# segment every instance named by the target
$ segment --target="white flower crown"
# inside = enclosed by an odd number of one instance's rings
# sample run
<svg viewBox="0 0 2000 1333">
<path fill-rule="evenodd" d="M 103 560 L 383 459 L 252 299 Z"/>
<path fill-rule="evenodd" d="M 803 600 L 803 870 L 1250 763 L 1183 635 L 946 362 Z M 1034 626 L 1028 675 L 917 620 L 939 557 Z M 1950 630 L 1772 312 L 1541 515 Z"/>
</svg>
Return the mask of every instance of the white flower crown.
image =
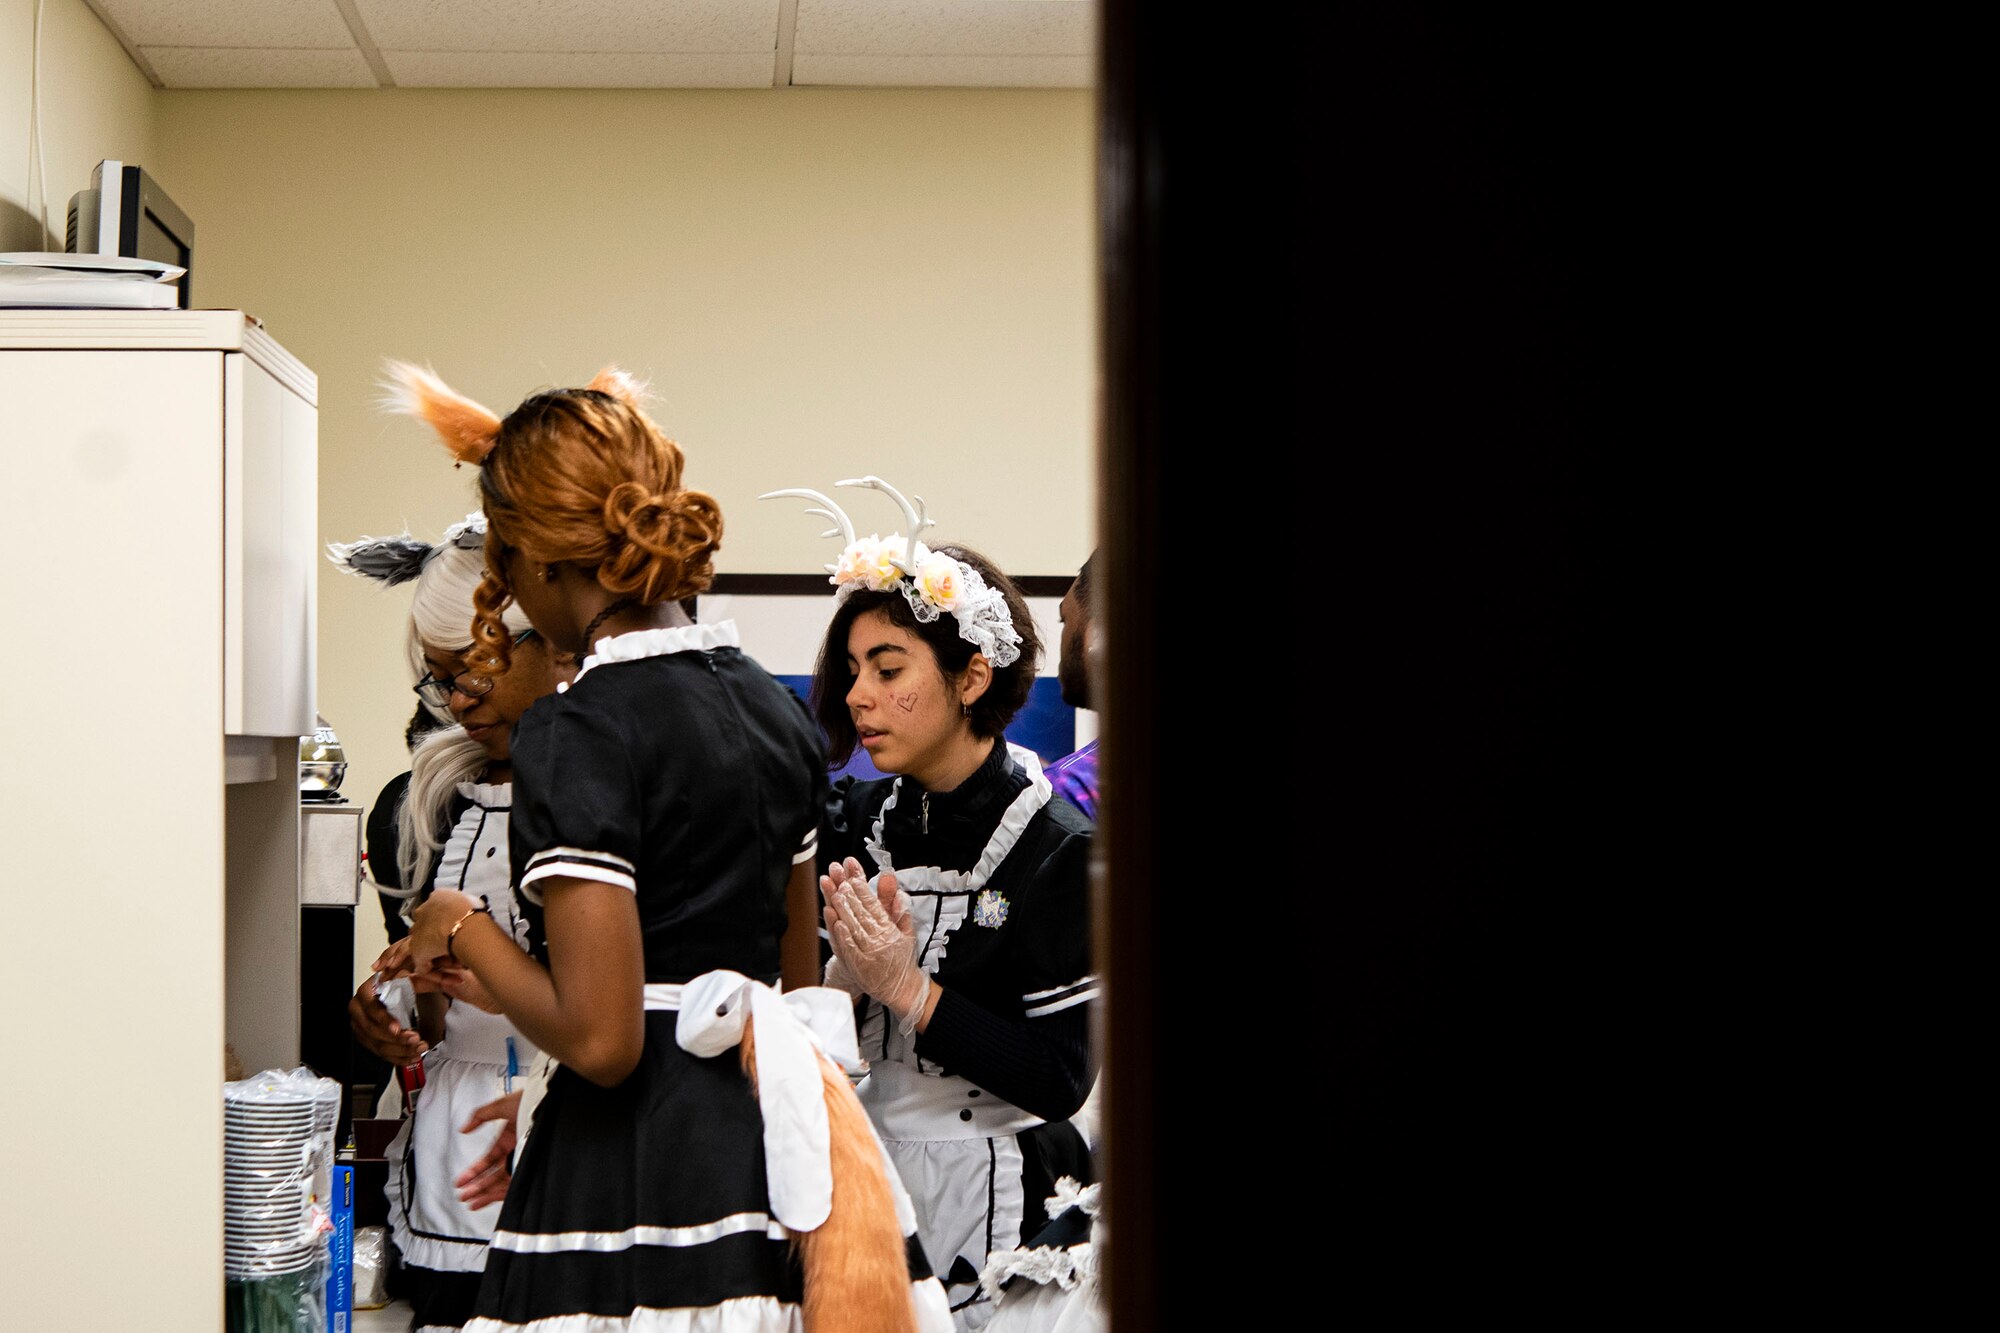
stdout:
<svg viewBox="0 0 2000 1333">
<path fill-rule="evenodd" d="M 889 495 L 903 511 L 910 533 L 857 538 L 851 521 L 829 497 L 810 489 L 787 489 L 760 495 L 759 499 L 794 497 L 815 501 L 820 507 L 805 511 L 831 519 L 837 526 L 821 535 L 842 537 L 846 543 L 836 563 L 825 566 L 835 587 L 836 606 L 857 590 L 900 591 L 919 622 L 931 623 L 947 612 L 957 620 L 959 636 L 980 651 L 995 670 L 1009 666 L 1021 657 L 1021 636 L 1015 628 L 1004 594 L 987 586 L 979 572 L 965 562 L 929 549 L 916 535 L 931 525 L 920 496 L 914 504 L 882 479 L 872 476 L 836 482 L 837 487 L 868 487 Z"/>
</svg>

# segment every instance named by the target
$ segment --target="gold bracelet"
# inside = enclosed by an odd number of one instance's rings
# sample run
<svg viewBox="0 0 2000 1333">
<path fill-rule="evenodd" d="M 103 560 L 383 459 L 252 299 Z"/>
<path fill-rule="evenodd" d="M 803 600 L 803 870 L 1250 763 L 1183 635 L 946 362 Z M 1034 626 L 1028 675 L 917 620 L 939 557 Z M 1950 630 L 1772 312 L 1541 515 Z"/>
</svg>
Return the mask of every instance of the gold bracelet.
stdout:
<svg viewBox="0 0 2000 1333">
<path fill-rule="evenodd" d="M 455 952 L 455 938 L 459 930 L 471 916 L 484 913 L 490 915 L 490 905 L 484 902 L 478 906 L 469 910 L 458 919 L 448 932 L 446 954 L 454 963 L 458 963 Z"/>
</svg>

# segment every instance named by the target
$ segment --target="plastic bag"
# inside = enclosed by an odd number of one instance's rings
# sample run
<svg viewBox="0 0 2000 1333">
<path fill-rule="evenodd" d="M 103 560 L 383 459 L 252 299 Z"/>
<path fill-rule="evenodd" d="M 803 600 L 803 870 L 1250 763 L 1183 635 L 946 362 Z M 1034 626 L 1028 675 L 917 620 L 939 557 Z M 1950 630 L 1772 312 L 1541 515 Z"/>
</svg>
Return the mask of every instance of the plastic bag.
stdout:
<svg viewBox="0 0 2000 1333">
<path fill-rule="evenodd" d="M 301 1271 L 229 1280 L 225 1287 L 225 1327 L 228 1333 L 327 1333 L 326 1287 L 332 1261 L 322 1244 L 318 1259 Z"/>
<path fill-rule="evenodd" d="M 386 1306 L 391 1298 L 388 1292 L 389 1247 L 386 1228 L 382 1226 L 368 1226 L 355 1229 L 353 1250 L 353 1309 L 374 1309 Z"/>
<path fill-rule="evenodd" d="M 264 1308 L 263 1322 L 278 1318 L 273 1311 L 287 1302 L 286 1293 L 309 1281 L 316 1271 L 323 1291 L 334 1144 L 333 1133 L 341 1096 L 340 1084 L 303 1069 L 270 1070 L 224 1085 L 224 1274 L 234 1284 L 244 1285 L 245 1312 Z"/>
</svg>

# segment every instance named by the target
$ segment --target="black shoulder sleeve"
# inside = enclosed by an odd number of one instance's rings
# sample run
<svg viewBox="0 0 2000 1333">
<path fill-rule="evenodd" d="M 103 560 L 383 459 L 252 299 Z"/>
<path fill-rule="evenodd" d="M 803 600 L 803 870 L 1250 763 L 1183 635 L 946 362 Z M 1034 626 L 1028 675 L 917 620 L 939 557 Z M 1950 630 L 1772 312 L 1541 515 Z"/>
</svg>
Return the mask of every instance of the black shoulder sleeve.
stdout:
<svg viewBox="0 0 2000 1333">
<path fill-rule="evenodd" d="M 402 888 L 399 855 L 399 814 L 412 775 L 406 771 L 388 781 L 377 796 L 367 815 L 365 829 L 365 850 L 370 878 L 380 885 L 390 888 Z M 393 943 L 408 934 L 408 926 L 401 917 L 401 900 L 386 894 L 377 894 L 388 939 Z"/>
<path fill-rule="evenodd" d="M 541 879 L 559 876 L 596 880 L 636 890 L 636 863 L 643 837 L 644 803 L 615 719 L 597 710 L 567 704 L 559 697 L 538 701 L 516 726 L 512 760 L 516 773 L 509 833 L 518 892 L 537 903 L 542 896 L 534 886 Z"/>
<path fill-rule="evenodd" d="M 1018 936 L 1014 943 L 1014 968 L 1026 1017 L 1032 1020 L 1048 1017 L 1095 999 L 1098 990 L 1090 935 L 1089 862 L 1092 838 L 1089 832 L 1065 830 L 1035 872 L 1019 906 Z"/>
<path fill-rule="evenodd" d="M 833 862 L 851 856 L 856 858 L 872 876 L 876 866 L 864 848 L 875 815 L 886 798 L 889 782 L 885 780 L 859 781 L 852 775 L 844 775 L 830 784 L 819 830 L 815 869 L 823 875 Z"/>
</svg>

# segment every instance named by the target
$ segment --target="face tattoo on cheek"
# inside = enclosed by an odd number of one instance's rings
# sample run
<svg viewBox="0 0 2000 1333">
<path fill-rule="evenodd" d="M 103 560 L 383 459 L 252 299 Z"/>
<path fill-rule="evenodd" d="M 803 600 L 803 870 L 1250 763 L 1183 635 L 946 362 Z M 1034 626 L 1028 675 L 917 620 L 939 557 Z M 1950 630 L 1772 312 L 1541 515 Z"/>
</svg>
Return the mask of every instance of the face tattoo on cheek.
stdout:
<svg viewBox="0 0 2000 1333">
<path fill-rule="evenodd" d="M 913 712 L 919 699 L 919 692 L 913 692 L 907 695 L 901 696 L 892 696 L 894 702 L 900 710 L 906 713 Z"/>
</svg>

